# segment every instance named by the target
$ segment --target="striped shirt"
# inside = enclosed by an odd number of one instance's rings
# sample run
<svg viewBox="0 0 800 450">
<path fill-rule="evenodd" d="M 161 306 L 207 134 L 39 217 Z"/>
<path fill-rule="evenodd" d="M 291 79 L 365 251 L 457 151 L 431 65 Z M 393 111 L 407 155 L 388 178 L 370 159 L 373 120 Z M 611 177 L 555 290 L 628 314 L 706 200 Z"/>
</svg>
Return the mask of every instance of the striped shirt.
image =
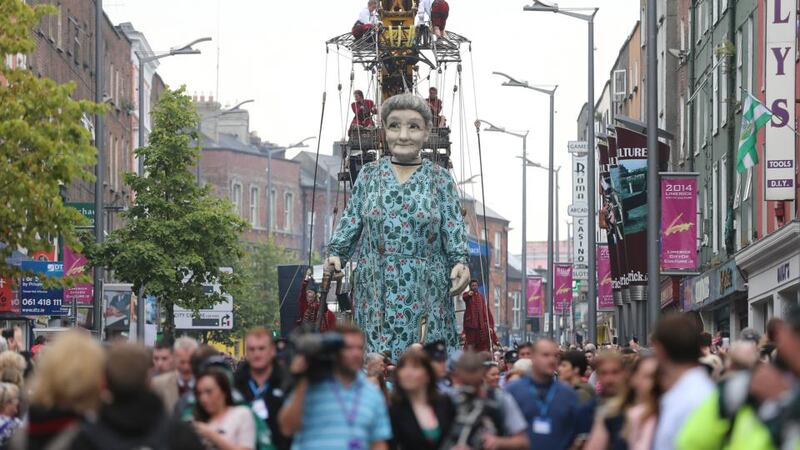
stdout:
<svg viewBox="0 0 800 450">
<path fill-rule="evenodd" d="M 347 389 L 337 380 L 326 381 L 309 386 L 303 407 L 302 428 L 295 436 L 292 448 L 296 450 L 368 450 L 374 442 L 387 441 L 392 437 L 390 421 L 384 398 L 378 389 L 368 381 L 363 373 L 358 372 L 356 379 Z"/>
</svg>

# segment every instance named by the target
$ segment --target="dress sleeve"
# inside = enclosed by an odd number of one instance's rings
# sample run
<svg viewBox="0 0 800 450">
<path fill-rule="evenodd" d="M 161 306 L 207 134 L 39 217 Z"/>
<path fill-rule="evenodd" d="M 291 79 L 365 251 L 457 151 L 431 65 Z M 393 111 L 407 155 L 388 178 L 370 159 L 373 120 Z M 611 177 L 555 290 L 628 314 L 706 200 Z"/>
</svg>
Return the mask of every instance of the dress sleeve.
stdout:
<svg viewBox="0 0 800 450">
<path fill-rule="evenodd" d="M 368 164 L 363 167 L 355 183 L 347 206 L 337 225 L 336 229 L 329 244 L 329 252 L 330 256 L 336 256 L 341 259 L 343 265 L 351 258 L 361 234 L 363 224 L 362 209 L 366 201 L 367 191 L 370 177 L 375 176 L 374 165 Z"/>
<path fill-rule="evenodd" d="M 439 167 L 435 166 L 435 174 L 439 191 L 441 216 L 440 233 L 449 268 L 458 263 L 468 264 L 467 234 L 463 216 L 461 212 L 461 206 L 455 183 L 449 174 Z"/>
</svg>

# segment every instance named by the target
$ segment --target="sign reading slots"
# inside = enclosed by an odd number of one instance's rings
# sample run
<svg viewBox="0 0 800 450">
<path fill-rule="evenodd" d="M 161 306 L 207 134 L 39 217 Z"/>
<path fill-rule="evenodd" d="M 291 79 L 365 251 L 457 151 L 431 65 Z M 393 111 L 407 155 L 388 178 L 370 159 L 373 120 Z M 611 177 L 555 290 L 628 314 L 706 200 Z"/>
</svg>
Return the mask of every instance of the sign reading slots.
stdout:
<svg viewBox="0 0 800 450">
<path fill-rule="evenodd" d="M 766 63 L 766 106 L 773 114 L 772 120 L 766 127 L 765 164 L 765 197 L 766 201 L 795 200 L 795 133 L 793 129 L 795 122 L 796 33 L 795 2 L 787 0 L 767 0 L 766 25 L 766 49 L 765 53 Z"/>
</svg>

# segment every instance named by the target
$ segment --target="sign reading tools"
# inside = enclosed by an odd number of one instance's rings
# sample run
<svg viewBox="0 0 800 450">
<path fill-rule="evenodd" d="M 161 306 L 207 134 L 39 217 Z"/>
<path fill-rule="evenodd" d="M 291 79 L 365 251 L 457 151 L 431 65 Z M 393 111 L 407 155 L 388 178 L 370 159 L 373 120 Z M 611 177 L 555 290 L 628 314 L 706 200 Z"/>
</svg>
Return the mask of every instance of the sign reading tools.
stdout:
<svg viewBox="0 0 800 450">
<path fill-rule="evenodd" d="M 569 151 L 572 155 L 572 203 L 568 208 L 569 215 L 573 217 L 573 248 L 574 278 L 580 280 L 588 280 L 588 237 L 587 233 L 588 227 L 588 185 L 587 172 L 588 158 L 586 153 L 587 143 L 582 141 L 573 141 L 568 144 Z"/>
<path fill-rule="evenodd" d="M 795 200 L 795 131 L 792 129 L 795 123 L 796 31 L 796 19 L 795 2 L 787 0 L 767 0 L 766 25 L 766 106 L 774 115 L 766 128 L 765 163 L 766 201 Z"/>
</svg>

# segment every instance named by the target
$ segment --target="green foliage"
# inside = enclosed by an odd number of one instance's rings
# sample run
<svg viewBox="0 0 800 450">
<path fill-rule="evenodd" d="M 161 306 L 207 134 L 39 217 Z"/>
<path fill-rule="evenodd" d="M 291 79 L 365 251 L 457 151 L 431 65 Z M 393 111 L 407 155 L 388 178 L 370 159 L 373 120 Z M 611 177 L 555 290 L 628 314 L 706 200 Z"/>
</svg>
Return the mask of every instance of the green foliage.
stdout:
<svg viewBox="0 0 800 450">
<path fill-rule="evenodd" d="M 259 326 L 278 329 L 281 299 L 279 298 L 277 265 L 295 262 L 293 253 L 277 245 L 272 241 L 257 244 L 248 248 L 238 270 L 241 275 L 242 283 L 232 294 L 234 298 L 234 326 L 232 331 L 216 331 L 209 333 L 208 339 L 222 344 L 229 345 L 243 338 L 248 329 Z"/>
<path fill-rule="evenodd" d="M 44 14 L 52 12 L 52 7 L 43 5 L 31 6 L 20 0 L 0 0 L 0 175 L 0 196 L 4 203 L 0 211 L 0 240 L 4 245 L 0 250 L 0 275 L 11 277 L 20 276 L 19 269 L 6 263 L 13 250 L 22 248 L 32 251 L 52 249 L 54 237 L 60 236 L 63 242 L 78 250 L 82 248 L 75 231 L 75 225 L 84 224 L 85 220 L 78 211 L 65 206 L 60 195 L 60 187 L 81 180 L 93 180 L 92 167 L 96 161 L 96 151 L 92 144 L 90 132 L 81 124 L 84 117 L 102 111 L 102 107 L 87 101 L 77 101 L 70 98 L 75 84 L 59 85 L 49 79 L 37 77 L 27 69 L 10 69 L 2 63 L 6 55 L 31 52 L 35 45 L 31 32 Z"/>
<path fill-rule="evenodd" d="M 198 119 L 194 106 L 182 87 L 177 90 L 166 90 L 153 113 L 154 125 L 148 145 L 137 152 L 144 160 L 145 176 L 127 173 L 124 180 L 136 193 L 135 205 L 124 213 L 125 226 L 113 232 L 103 245 L 86 252 L 91 262 L 114 270 L 115 275 L 120 281 L 132 283 L 134 292 L 138 292 L 141 287 L 148 293 L 156 296 L 166 312 L 164 334 L 171 337 L 173 330 L 173 306 L 177 305 L 195 311 L 212 306 L 222 300 L 219 294 L 207 295 L 203 294 L 203 284 L 219 280 L 223 292 L 234 292 L 240 281 L 238 271 L 231 275 L 220 273 L 219 267 L 236 267 L 242 251 L 238 240 L 246 225 L 233 210 L 229 201 L 212 196 L 208 186 L 200 187 L 189 169 L 199 155 L 198 147 L 192 146 Z"/>
</svg>

